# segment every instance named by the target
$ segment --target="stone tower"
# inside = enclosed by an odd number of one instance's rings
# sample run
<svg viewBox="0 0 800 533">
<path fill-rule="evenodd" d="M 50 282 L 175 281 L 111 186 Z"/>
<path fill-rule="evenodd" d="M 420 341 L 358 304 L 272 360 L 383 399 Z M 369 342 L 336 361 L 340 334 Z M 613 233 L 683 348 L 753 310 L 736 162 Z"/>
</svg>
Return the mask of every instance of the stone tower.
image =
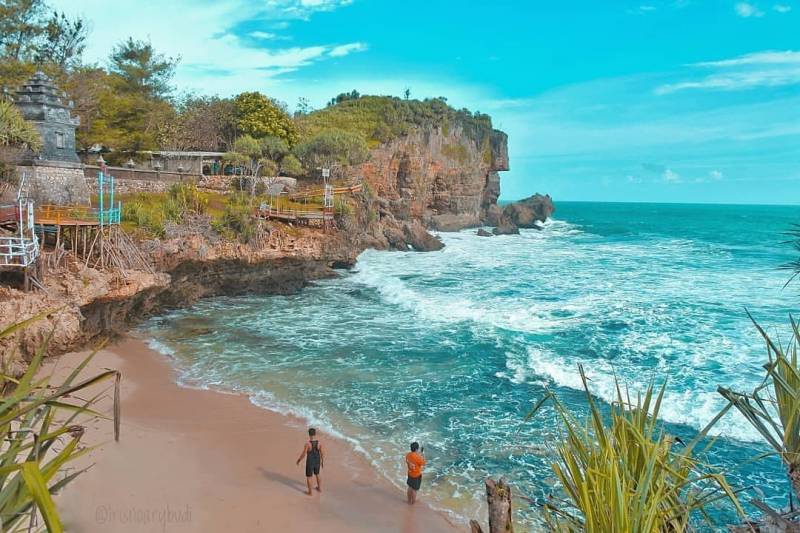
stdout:
<svg viewBox="0 0 800 533">
<path fill-rule="evenodd" d="M 71 117 L 72 102 L 65 102 L 66 94 L 58 89 L 55 85 L 42 71 L 36 73 L 21 87 L 15 93 L 14 102 L 26 120 L 32 122 L 42 137 L 42 149 L 37 153 L 29 153 L 18 168 L 19 172 L 27 175 L 30 195 L 38 204 L 85 204 L 89 202 L 89 191 L 85 181 L 83 167 L 76 152 L 75 131 L 80 123 L 79 117 Z"/>
<path fill-rule="evenodd" d="M 33 123 L 39 131 L 42 138 L 43 146 L 41 151 L 36 159 L 51 161 L 62 161 L 76 163 L 80 162 L 75 149 L 75 131 L 80 122 L 79 118 L 70 116 L 72 101 L 65 104 L 62 98 L 66 97 L 43 72 L 39 71 L 25 84 L 16 91 L 14 101 L 25 119 Z"/>
</svg>

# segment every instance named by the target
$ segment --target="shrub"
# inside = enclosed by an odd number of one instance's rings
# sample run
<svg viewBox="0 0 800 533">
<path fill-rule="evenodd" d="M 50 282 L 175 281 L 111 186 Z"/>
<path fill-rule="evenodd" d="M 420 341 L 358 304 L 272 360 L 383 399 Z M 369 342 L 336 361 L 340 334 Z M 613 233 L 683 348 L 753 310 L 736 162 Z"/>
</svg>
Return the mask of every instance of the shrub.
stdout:
<svg viewBox="0 0 800 533">
<path fill-rule="evenodd" d="M 256 223 L 253 216 L 253 200 L 251 196 L 243 193 L 231 193 L 228 198 L 219 226 L 223 233 L 230 231 L 238 237 L 244 242 L 249 242 L 256 233 Z"/>
<path fill-rule="evenodd" d="M 0 520 L 3 531 L 34 531 L 37 515 L 41 517 L 48 531 L 58 533 L 63 530 L 52 496 L 84 471 L 74 472 L 55 480 L 65 465 L 84 454 L 88 449 L 78 447 L 86 428 L 79 424 L 79 416 L 94 415 L 92 408 L 98 396 L 85 400 L 79 399 L 87 389 L 104 381 L 114 380 L 114 424 L 115 440 L 119 439 L 119 384 L 121 376 L 118 371 L 108 370 L 87 379 L 78 377 L 94 355 L 90 355 L 60 384 L 50 384 L 48 378 L 37 377 L 47 345 L 47 340 L 38 349 L 23 376 L 18 379 L 2 374 L 0 380 L 3 396 L 0 406 L 0 437 L 3 443 L 0 459 Z M 15 324 L 0 332 L 0 340 L 44 316 L 40 315 L 26 321 Z"/>
</svg>

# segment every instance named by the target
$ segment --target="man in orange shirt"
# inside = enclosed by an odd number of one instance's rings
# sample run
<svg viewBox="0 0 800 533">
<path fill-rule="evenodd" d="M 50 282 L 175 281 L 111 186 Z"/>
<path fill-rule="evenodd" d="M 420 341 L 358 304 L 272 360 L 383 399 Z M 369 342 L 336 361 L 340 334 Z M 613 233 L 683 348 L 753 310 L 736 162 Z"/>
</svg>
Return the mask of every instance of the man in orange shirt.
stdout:
<svg viewBox="0 0 800 533">
<path fill-rule="evenodd" d="M 407 495 L 409 505 L 413 505 L 416 501 L 417 492 L 420 488 L 421 484 L 423 467 L 426 463 L 424 456 L 424 448 L 421 448 L 417 442 L 412 442 L 410 446 L 411 452 L 407 454 L 405 458 L 408 470 L 407 486 L 408 484 Z"/>
</svg>

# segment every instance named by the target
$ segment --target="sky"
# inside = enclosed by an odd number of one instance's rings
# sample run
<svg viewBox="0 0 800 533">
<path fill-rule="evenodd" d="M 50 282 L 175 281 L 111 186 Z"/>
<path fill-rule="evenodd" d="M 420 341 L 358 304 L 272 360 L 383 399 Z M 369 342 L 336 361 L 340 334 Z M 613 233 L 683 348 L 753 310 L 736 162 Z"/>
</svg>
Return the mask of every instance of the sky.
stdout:
<svg viewBox="0 0 800 533">
<path fill-rule="evenodd" d="M 800 0 L 757 1 L 707 0 L 588 1 L 554 2 L 535 1 L 339 0 L 117 0 L 112 5 L 104 0 L 50 0 L 54 8 L 89 19 L 91 31 L 84 59 L 104 65 L 113 45 L 129 36 L 149 40 L 165 55 L 181 58 L 174 81 L 180 90 L 226 96 L 257 89 L 294 107 L 301 96 L 318 108 L 338 93 L 355 89 L 364 94 L 402 95 L 407 87 L 414 98 L 445 96 L 450 104 L 490 114 L 496 127 L 508 133 L 511 171 L 501 174 L 501 199 L 514 200 L 538 192 L 551 194 L 555 200 L 732 203 L 800 203 Z"/>
</svg>

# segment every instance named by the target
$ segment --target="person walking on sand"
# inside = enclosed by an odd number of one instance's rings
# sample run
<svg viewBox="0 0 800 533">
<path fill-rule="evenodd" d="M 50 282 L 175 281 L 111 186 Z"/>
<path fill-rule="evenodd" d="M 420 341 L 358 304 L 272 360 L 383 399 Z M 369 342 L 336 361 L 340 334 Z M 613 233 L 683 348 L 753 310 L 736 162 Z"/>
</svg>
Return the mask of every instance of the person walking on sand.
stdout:
<svg viewBox="0 0 800 533">
<path fill-rule="evenodd" d="M 426 462 L 424 455 L 424 449 L 419 446 L 418 442 L 412 442 L 410 446 L 411 452 L 405 455 L 405 459 L 408 470 L 407 486 L 408 484 L 407 494 L 408 504 L 413 505 L 416 501 L 417 493 L 421 487 L 422 475 L 422 470 Z"/>
<path fill-rule="evenodd" d="M 298 466 L 303 458 L 306 458 L 305 472 L 307 484 L 307 495 L 312 495 L 312 475 L 316 477 L 317 491 L 321 492 L 321 488 L 320 471 L 323 466 L 324 460 L 324 452 L 321 444 L 315 439 L 316 433 L 315 428 L 309 428 L 308 433 L 309 437 L 309 441 L 305 443 L 304 447 L 299 457 L 296 462 Z"/>
</svg>

